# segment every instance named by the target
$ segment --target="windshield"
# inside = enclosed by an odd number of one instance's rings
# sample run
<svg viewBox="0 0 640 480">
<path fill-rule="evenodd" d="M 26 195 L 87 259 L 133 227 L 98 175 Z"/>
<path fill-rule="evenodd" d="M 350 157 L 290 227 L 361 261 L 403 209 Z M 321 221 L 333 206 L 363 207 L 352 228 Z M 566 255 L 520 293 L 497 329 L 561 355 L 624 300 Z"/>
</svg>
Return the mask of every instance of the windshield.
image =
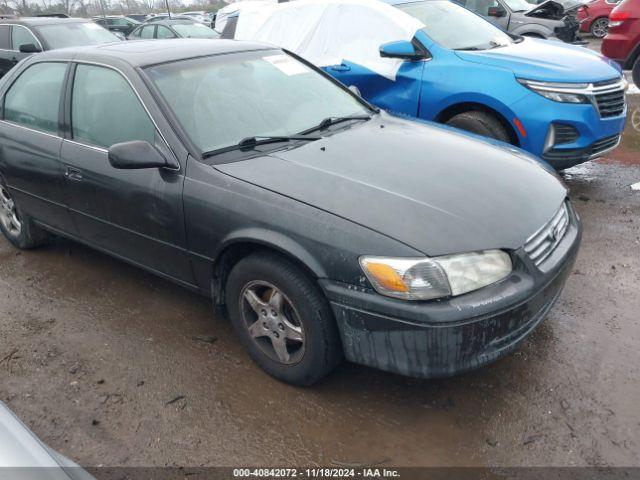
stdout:
<svg viewBox="0 0 640 480">
<path fill-rule="evenodd" d="M 43 25 L 35 27 L 40 33 L 48 45 L 50 49 L 56 49 L 68 47 L 92 45 L 116 42 L 120 41 L 117 37 L 102 27 L 92 22 L 84 23 L 64 23 L 47 25 Z"/>
<path fill-rule="evenodd" d="M 175 24 L 171 26 L 181 37 L 188 38 L 219 38 L 219 34 L 210 28 L 205 25 L 197 23 L 192 24 Z"/>
<path fill-rule="evenodd" d="M 461 49 L 484 50 L 513 43 L 513 39 L 501 30 L 465 8 L 449 1 L 424 1 L 398 5 L 401 10 L 422 22 L 425 26 L 422 30 L 427 36 L 444 48 L 456 50 Z"/>
<path fill-rule="evenodd" d="M 368 109 L 348 92 L 338 87 L 331 81 L 292 57 L 279 51 L 262 51 L 247 53 L 222 55 L 181 61 L 149 67 L 145 70 L 168 104 L 195 145 L 203 152 L 211 152 L 233 146 L 248 137 L 292 136 L 313 128 L 326 118 L 372 114 Z"/>
<path fill-rule="evenodd" d="M 528 2 L 525 0 L 505 0 L 505 2 L 511 10 L 515 12 L 522 11 L 526 11 L 530 10 L 533 6 Z"/>
</svg>

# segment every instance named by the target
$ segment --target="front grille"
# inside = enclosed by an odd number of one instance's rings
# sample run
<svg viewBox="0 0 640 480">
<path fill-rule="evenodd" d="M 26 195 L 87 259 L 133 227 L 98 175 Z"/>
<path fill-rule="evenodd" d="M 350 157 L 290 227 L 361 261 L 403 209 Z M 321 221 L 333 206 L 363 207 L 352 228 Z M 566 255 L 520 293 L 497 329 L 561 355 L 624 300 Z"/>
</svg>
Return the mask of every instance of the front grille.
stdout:
<svg viewBox="0 0 640 480">
<path fill-rule="evenodd" d="M 569 213 L 566 203 L 563 204 L 550 221 L 527 240 L 524 247 L 525 251 L 536 266 L 540 266 L 553 252 L 564 237 L 567 231 L 569 224 Z"/>
<path fill-rule="evenodd" d="M 595 96 L 597 107 L 601 117 L 604 118 L 619 116 L 624 112 L 625 106 L 625 91 L 621 87 L 614 90 L 608 90 L 601 93 L 596 93 Z"/>
<path fill-rule="evenodd" d="M 620 139 L 620 135 L 614 135 L 612 136 L 606 137 L 594 143 L 592 147 L 591 156 L 592 157 L 596 156 L 614 147 L 619 143 Z"/>
<path fill-rule="evenodd" d="M 570 125 L 562 124 L 553 124 L 554 130 L 554 145 L 567 144 L 575 142 L 579 137 L 579 133 L 576 128 Z"/>
</svg>

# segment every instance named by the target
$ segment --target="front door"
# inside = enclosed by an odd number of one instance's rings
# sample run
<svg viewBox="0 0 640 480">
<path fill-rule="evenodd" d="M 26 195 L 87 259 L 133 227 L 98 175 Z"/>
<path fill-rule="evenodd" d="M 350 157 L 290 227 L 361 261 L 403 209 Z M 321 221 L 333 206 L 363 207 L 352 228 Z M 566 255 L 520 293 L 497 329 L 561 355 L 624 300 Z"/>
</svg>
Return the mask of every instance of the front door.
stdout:
<svg viewBox="0 0 640 480">
<path fill-rule="evenodd" d="M 348 87 L 356 86 L 363 98 L 375 105 L 389 112 L 406 115 L 414 117 L 418 116 L 418 109 L 420 94 L 420 89 L 425 61 L 403 61 L 394 76 L 384 71 L 384 75 L 370 70 L 359 65 L 348 61 L 343 61 L 342 64 L 326 67 L 325 71 Z"/>
<path fill-rule="evenodd" d="M 152 120 L 130 84 L 118 71 L 102 66 L 79 64 L 75 69 L 73 87 L 70 97 L 70 137 L 63 142 L 61 156 L 67 203 L 80 237 L 94 245 L 161 274 L 191 284 L 192 275 L 186 252 L 186 240 L 182 205 L 183 173 L 157 168 L 134 170 L 119 170 L 112 167 L 108 159 L 108 150 L 113 144 L 136 140 L 146 141 L 154 145 L 167 157 L 173 155 L 161 137 Z"/>
<path fill-rule="evenodd" d="M 10 85 L 4 96 L 4 106 L 0 123 L 0 140 L 3 146 L 0 150 L 0 171 L 20 209 L 36 220 L 62 231 L 69 231 L 72 227 L 64 202 L 59 155 L 62 142 L 59 124 L 59 116 L 62 92 L 68 65 L 62 62 L 42 62 L 31 65 Z"/>
</svg>

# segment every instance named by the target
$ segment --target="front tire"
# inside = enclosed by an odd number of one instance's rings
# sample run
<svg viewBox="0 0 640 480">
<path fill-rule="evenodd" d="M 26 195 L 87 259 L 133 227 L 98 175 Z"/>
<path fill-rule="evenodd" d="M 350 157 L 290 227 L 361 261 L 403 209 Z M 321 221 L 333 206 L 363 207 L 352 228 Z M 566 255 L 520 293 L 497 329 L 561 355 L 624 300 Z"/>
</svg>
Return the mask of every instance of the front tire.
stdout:
<svg viewBox="0 0 640 480">
<path fill-rule="evenodd" d="M 476 111 L 469 111 L 454 116 L 446 122 L 447 125 L 461 129 L 476 134 L 509 143 L 511 143 L 510 137 L 507 131 L 500 121 L 492 115 L 484 112 Z"/>
<path fill-rule="evenodd" d="M 639 89 L 640 87 L 640 55 L 636 60 L 633 67 L 632 72 L 632 77 L 635 84 Z"/>
<path fill-rule="evenodd" d="M 304 386 L 313 384 L 333 370 L 342 360 L 342 349 L 338 331 L 329 304 L 316 284 L 301 268 L 279 255 L 266 252 L 252 254 L 236 264 L 229 275 L 226 286 L 226 303 L 230 319 L 241 342 L 255 362 L 268 373 L 279 380 L 296 385 Z"/>
<path fill-rule="evenodd" d="M 49 237 L 47 233 L 35 224 L 29 216 L 20 210 L 19 206 L 15 202 L 7 185 L 2 176 L 0 176 L 0 230 L 7 240 L 16 247 L 20 249 L 32 249 L 47 243 Z"/>
</svg>

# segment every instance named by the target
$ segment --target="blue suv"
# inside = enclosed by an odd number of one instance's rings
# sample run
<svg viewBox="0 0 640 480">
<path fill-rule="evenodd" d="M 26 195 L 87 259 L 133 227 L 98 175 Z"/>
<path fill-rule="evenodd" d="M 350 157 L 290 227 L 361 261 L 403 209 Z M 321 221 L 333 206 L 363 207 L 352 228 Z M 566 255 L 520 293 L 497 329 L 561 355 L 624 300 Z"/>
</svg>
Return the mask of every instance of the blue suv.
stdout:
<svg viewBox="0 0 640 480">
<path fill-rule="evenodd" d="M 380 46 L 380 56 L 403 60 L 395 79 L 390 79 L 346 60 L 339 65 L 325 67 L 326 71 L 344 84 L 357 87 L 364 98 L 385 110 L 426 120 L 432 120 L 516 145 L 543 159 L 557 169 L 564 169 L 600 156 L 618 147 L 626 119 L 625 81 L 617 64 L 585 48 L 555 41 L 521 37 L 508 34 L 467 9 L 447 0 L 385 0 L 390 4 L 422 22 L 426 26 L 417 31 L 412 41 L 396 41 Z"/>
</svg>

